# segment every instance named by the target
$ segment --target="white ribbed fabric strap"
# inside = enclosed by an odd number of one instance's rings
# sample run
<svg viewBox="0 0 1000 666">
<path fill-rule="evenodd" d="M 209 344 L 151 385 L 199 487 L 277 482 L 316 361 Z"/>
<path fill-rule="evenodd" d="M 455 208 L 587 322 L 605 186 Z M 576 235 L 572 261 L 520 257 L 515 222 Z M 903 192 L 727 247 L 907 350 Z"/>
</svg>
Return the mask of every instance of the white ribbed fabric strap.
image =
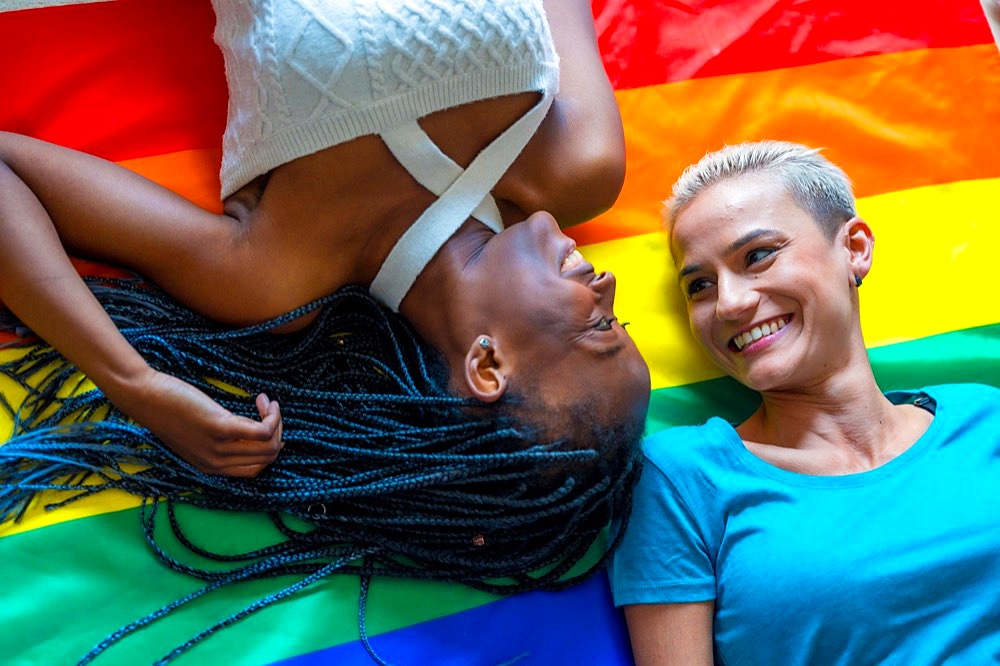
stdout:
<svg viewBox="0 0 1000 666">
<path fill-rule="evenodd" d="M 446 179 L 452 181 L 435 202 L 429 206 L 400 238 L 384 261 L 369 290 L 395 312 L 419 274 L 440 248 L 473 213 L 520 153 L 542 121 L 552 103 L 553 95 L 544 95 L 540 101 L 478 154 L 471 164 L 464 171 L 445 156 L 454 167 L 458 167 L 461 172 L 454 180 L 448 174 L 427 177 L 413 174 L 416 179 L 433 192 Z M 443 164 L 438 157 L 428 157 L 431 151 L 420 150 L 419 164 Z M 414 159 L 405 148 L 405 160 Z"/>
<path fill-rule="evenodd" d="M 442 152 L 423 130 L 416 121 L 410 121 L 381 134 L 381 138 L 400 164 L 404 166 L 419 184 L 437 196 L 442 196 L 463 172 L 462 167 Z M 492 196 L 488 193 L 470 215 L 498 233 L 504 229 L 499 210 Z"/>
</svg>

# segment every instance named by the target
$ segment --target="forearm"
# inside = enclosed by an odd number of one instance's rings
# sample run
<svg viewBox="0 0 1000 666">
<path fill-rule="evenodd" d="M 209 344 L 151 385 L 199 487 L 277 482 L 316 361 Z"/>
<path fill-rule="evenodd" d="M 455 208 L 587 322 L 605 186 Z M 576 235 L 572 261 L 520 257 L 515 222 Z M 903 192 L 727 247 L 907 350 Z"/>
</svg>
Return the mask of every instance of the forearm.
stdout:
<svg viewBox="0 0 1000 666">
<path fill-rule="evenodd" d="M 175 219 L 193 229 L 198 220 L 189 203 L 102 160 L 21 137 L 0 133 L 0 280 L 0 300 L 30 328 L 60 352 L 95 383 L 118 409 L 136 420 L 187 461 L 207 473 L 254 476 L 274 459 L 281 447 L 281 419 L 278 405 L 262 394 L 256 400 L 260 421 L 232 414 L 195 387 L 169 375 L 154 371 L 127 341 L 73 267 L 65 246 L 68 242 L 81 249 L 116 245 L 111 258 L 138 256 L 153 267 L 168 263 L 186 250 L 182 246 L 169 243 L 169 222 Z M 197 279 L 182 284 L 198 287 Z"/>
<path fill-rule="evenodd" d="M 0 300 L 30 328 L 59 351 L 93 381 L 113 403 L 126 402 L 130 386 L 136 385 L 144 374 L 150 372 L 149 366 L 120 333 L 73 267 L 47 212 L 34 194 L 9 167 L 0 162 L 0 235 L 4 240 L 0 247 Z"/>
</svg>

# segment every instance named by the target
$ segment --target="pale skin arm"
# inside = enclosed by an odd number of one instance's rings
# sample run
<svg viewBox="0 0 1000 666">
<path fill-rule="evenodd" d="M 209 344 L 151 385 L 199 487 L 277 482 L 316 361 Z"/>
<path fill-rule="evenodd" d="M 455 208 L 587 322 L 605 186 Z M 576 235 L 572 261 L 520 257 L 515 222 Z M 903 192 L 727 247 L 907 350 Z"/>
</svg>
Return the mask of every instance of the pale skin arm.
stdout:
<svg viewBox="0 0 1000 666">
<path fill-rule="evenodd" d="M 121 335 L 70 263 L 66 248 L 80 256 L 119 263 L 150 273 L 158 273 L 157 266 L 172 261 L 185 265 L 184 229 L 206 222 L 198 217 L 209 214 L 149 181 L 105 161 L 25 137 L 0 132 L 0 260 L 0 300 L 25 323 L 88 376 L 118 408 L 149 429 L 186 460 L 208 473 L 254 476 L 275 458 L 281 445 L 281 418 L 278 404 L 261 394 L 255 402 L 262 421 L 235 416 L 187 383 L 153 370 Z"/>
<path fill-rule="evenodd" d="M 645 604 L 626 606 L 624 611 L 628 626 L 634 656 L 637 666 L 710 666 L 713 662 L 713 648 L 712 629 L 714 602 L 671 604 Z"/>
</svg>

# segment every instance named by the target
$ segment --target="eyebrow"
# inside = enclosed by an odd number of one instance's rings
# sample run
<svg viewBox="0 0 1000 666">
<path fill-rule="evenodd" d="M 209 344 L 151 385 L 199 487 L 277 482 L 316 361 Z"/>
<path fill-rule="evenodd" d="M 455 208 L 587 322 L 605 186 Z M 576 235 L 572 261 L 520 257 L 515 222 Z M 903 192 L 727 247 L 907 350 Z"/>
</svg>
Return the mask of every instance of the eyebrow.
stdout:
<svg viewBox="0 0 1000 666">
<path fill-rule="evenodd" d="M 730 254 L 736 251 L 760 237 L 773 233 L 772 229 L 760 228 L 749 231 L 732 242 L 725 248 L 725 253 Z M 694 264 L 685 267 L 680 270 L 678 276 L 678 281 L 680 281 L 689 274 L 702 270 L 702 264 Z"/>
</svg>

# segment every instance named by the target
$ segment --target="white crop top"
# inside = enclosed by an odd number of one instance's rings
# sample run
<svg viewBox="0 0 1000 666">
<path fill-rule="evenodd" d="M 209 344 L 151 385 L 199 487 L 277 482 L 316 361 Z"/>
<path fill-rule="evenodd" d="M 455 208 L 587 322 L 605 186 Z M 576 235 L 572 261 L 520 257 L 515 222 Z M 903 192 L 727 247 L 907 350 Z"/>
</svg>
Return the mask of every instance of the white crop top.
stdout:
<svg viewBox="0 0 1000 666">
<path fill-rule="evenodd" d="M 395 310 L 429 260 L 470 215 L 499 232 L 503 227 L 490 192 L 541 123 L 558 88 L 558 60 L 540 0 L 213 0 L 217 21 L 215 39 L 224 56 L 230 96 L 221 170 L 222 198 L 227 197 L 254 178 L 298 157 L 365 135 L 378 134 L 411 175 L 439 198 L 415 221 L 391 251 L 371 286 L 372 293 Z M 464 170 L 440 151 L 415 121 L 433 112 L 474 101 L 529 91 L 542 92 L 541 101 L 485 149 Z"/>
</svg>

